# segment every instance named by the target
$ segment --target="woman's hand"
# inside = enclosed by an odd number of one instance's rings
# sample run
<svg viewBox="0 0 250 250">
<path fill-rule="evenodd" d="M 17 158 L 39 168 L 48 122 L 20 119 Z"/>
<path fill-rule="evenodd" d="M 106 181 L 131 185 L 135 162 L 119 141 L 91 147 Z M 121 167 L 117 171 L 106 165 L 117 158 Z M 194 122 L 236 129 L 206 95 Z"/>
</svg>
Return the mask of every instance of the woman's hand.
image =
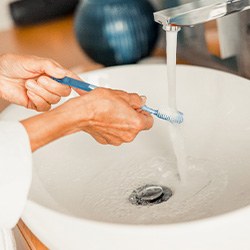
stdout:
<svg viewBox="0 0 250 250">
<path fill-rule="evenodd" d="M 82 131 L 89 133 L 92 137 L 100 143 L 103 144 L 119 145 L 126 142 L 131 142 L 137 135 L 140 131 L 150 129 L 153 124 L 153 117 L 146 112 L 140 111 L 140 107 L 144 105 L 145 100 L 136 94 L 131 94 L 121 91 L 99 88 L 98 88 L 82 96 L 71 99 L 62 105 L 48 112 L 28 119 L 23 121 L 22 122 L 28 133 L 33 151 L 59 138 L 72 133 Z"/>
<path fill-rule="evenodd" d="M 130 94 L 123 91 L 100 88 L 98 88 L 83 97 L 76 98 L 66 103 L 64 108 L 71 110 L 71 117 L 75 125 L 74 129 L 82 130 L 88 133 L 97 141 L 102 144 L 109 144 L 117 146 L 125 142 L 132 142 L 139 132 L 151 128 L 153 124 L 153 117 L 146 112 L 140 111 L 140 108 L 145 104 L 145 100 L 137 94 Z"/>
<path fill-rule="evenodd" d="M 33 56 L 24 56 L 12 54 L 6 54 L 1 56 L 0 57 L 0 97 L 12 103 L 24 106 L 30 109 L 34 109 L 38 111 L 46 111 L 51 108 L 51 104 L 55 104 L 59 102 L 62 96 L 68 96 L 72 90 L 69 86 L 63 85 L 52 80 L 49 76 L 52 76 L 58 78 L 62 78 L 67 75 L 71 75 L 73 74 L 65 69 L 53 60 L 41 58 Z"/>
</svg>

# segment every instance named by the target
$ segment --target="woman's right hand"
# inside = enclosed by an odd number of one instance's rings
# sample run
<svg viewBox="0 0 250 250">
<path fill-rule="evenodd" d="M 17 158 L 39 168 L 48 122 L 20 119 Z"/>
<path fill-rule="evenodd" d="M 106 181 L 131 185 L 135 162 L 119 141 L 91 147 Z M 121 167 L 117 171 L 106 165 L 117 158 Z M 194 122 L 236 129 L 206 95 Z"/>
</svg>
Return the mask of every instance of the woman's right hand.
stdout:
<svg viewBox="0 0 250 250">
<path fill-rule="evenodd" d="M 32 149 L 33 151 L 62 136 L 76 132 L 83 131 L 88 133 L 97 141 L 102 144 L 120 145 L 120 144 L 133 141 L 139 132 L 143 130 L 147 130 L 151 128 L 153 124 L 153 119 L 151 115 L 139 109 L 145 104 L 145 100 L 137 94 L 132 94 L 116 90 L 97 88 L 89 93 L 75 98 L 68 101 L 62 105 L 46 113 L 22 121 L 29 135 Z"/>
</svg>

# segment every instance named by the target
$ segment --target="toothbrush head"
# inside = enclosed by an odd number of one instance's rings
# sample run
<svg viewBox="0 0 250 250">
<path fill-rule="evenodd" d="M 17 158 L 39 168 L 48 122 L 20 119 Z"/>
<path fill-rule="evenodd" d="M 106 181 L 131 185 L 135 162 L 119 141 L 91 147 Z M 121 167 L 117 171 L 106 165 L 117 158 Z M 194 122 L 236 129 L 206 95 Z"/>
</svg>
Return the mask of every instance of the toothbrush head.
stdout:
<svg viewBox="0 0 250 250">
<path fill-rule="evenodd" d="M 183 113 L 178 111 L 169 109 L 170 110 L 160 109 L 159 109 L 156 115 L 158 118 L 168 121 L 172 123 L 180 124 L 184 121 L 184 117 Z"/>
<path fill-rule="evenodd" d="M 159 110 L 151 108 L 145 105 L 141 108 L 141 109 L 151 114 L 156 116 L 157 117 L 166 121 L 168 121 L 174 124 L 174 123 L 181 124 L 183 121 L 184 120 L 183 113 L 180 112 L 174 109 L 169 109 L 171 108 L 165 109 L 167 108 L 157 109 Z"/>
</svg>

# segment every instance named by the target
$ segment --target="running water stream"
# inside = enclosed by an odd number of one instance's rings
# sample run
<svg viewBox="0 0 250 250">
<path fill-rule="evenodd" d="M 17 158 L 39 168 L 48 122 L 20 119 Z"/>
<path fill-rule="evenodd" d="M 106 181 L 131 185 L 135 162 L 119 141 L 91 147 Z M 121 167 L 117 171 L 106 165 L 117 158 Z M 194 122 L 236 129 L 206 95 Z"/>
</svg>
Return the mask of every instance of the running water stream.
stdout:
<svg viewBox="0 0 250 250">
<path fill-rule="evenodd" d="M 166 49 L 167 53 L 167 74 L 168 94 L 168 108 L 173 111 L 177 113 L 176 94 L 176 60 L 177 44 L 177 40 L 178 30 L 166 31 L 166 35 L 167 47 Z M 176 124 L 170 125 L 170 135 L 172 142 L 177 161 L 177 166 L 179 174 L 180 179 L 183 185 L 187 180 L 187 164 L 186 160 L 187 158 L 185 150 L 183 137 L 181 132 L 180 125 Z"/>
<path fill-rule="evenodd" d="M 167 74 L 168 94 L 168 107 L 172 109 L 177 110 L 176 99 L 176 62 L 177 44 L 177 40 L 178 30 L 174 30 L 176 31 L 166 31 L 166 44 L 167 62 Z"/>
</svg>

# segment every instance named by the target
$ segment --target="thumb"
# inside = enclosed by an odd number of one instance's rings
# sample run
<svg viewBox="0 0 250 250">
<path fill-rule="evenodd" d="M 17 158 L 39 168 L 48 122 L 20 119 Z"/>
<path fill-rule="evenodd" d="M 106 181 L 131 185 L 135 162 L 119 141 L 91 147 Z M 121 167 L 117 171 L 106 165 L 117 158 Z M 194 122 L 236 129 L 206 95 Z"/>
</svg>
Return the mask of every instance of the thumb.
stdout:
<svg viewBox="0 0 250 250">
<path fill-rule="evenodd" d="M 33 71 L 35 73 L 42 74 L 46 74 L 49 76 L 51 76 L 57 78 L 62 78 L 66 76 L 67 72 L 67 70 L 65 69 L 60 65 L 54 61 L 49 59 L 40 58 L 38 59 L 34 59 L 32 63 L 30 64 L 30 68 L 29 70 Z"/>
<path fill-rule="evenodd" d="M 130 94 L 129 104 L 135 109 L 139 109 L 143 106 L 145 105 L 147 99 L 146 96 L 140 96 L 137 94 Z"/>
<path fill-rule="evenodd" d="M 146 96 L 142 95 L 140 96 L 142 100 L 142 106 L 144 106 L 146 104 L 147 98 Z"/>
</svg>

